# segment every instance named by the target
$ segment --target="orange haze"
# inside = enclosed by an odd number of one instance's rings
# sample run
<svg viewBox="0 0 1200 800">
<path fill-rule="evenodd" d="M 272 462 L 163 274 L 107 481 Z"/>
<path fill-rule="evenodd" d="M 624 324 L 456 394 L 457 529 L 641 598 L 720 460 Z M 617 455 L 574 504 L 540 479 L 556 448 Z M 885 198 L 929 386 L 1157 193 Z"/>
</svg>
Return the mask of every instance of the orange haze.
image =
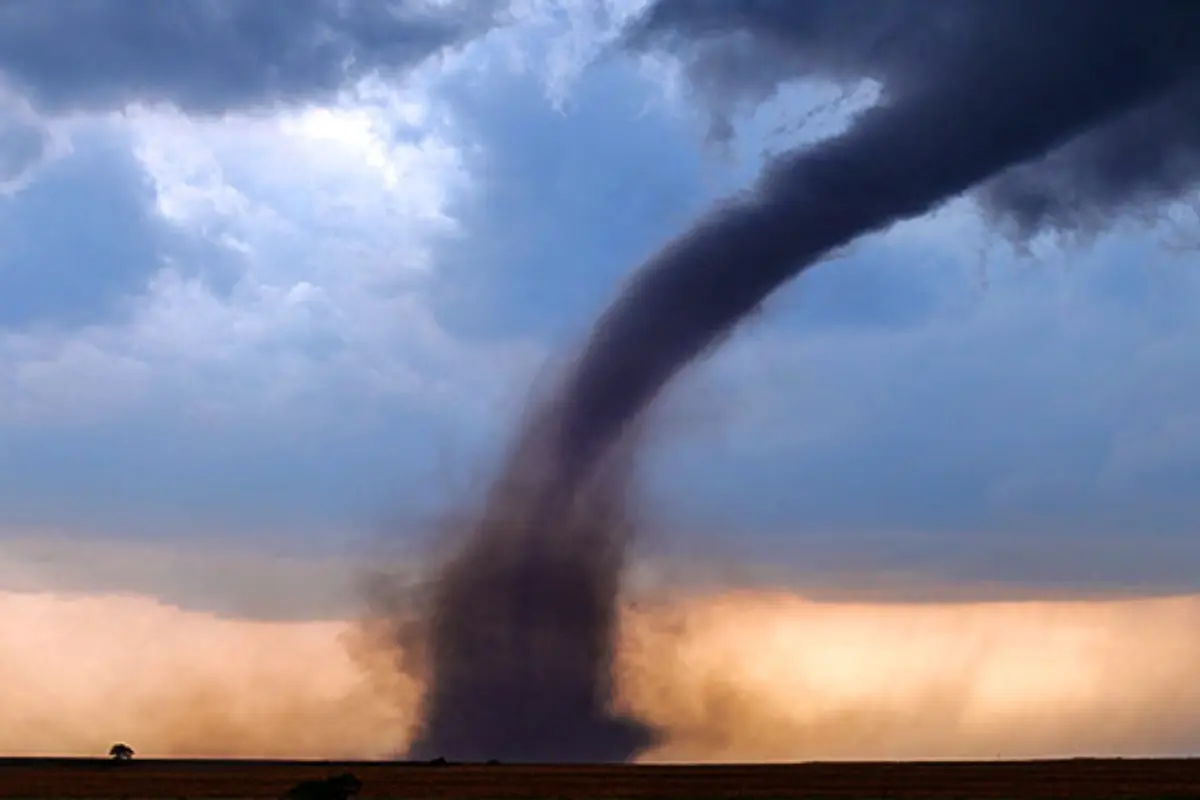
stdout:
<svg viewBox="0 0 1200 800">
<path fill-rule="evenodd" d="M 1171 754 L 1196 751 L 1200 735 L 1200 597 L 1137 600 L 915 604 L 814 603 L 786 593 L 747 591 L 712 595 L 626 612 L 620 658 L 622 701 L 640 717 L 665 729 L 668 740 L 646 760 L 771 760 L 824 758 L 1019 757 L 1076 754 Z M 386 757 L 404 748 L 419 687 L 396 677 L 350 622 L 251 622 L 180 610 L 140 595 L 74 596 L 44 593 L 0 593 L 0 753 L 103 754 L 113 741 L 126 741 L 142 755 L 348 757 Z"/>
</svg>

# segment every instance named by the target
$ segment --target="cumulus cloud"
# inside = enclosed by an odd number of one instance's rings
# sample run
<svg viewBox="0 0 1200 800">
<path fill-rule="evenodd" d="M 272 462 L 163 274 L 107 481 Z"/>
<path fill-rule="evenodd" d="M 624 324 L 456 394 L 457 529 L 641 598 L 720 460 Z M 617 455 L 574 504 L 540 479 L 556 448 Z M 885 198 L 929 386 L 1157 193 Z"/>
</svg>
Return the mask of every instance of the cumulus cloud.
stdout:
<svg viewBox="0 0 1200 800">
<path fill-rule="evenodd" d="M 504 21 L 504 3 L 253 2 L 214 0 L 179 8 L 103 1 L 84 4 L 15 2 L 0 8 L 0 82 L 28 113 L 20 118 L 0 113 L 0 183 L 16 185 L 40 157 L 34 111 L 54 121 L 75 152 L 33 194 L 15 199 L 0 218 L 17 232 L 0 255 L 0 266 L 23 282 L 0 311 L 0 357 L 14 368 L 0 393 L 0 417 L 23 424 L 51 418 L 91 421 L 165 402 L 201 417 L 304 406 L 315 414 L 329 381 L 340 381 L 342 395 L 401 396 L 423 402 L 444 394 L 455 378 L 527 357 L 519 344 L 513 356 L 482 357 L 440 325 L 431 297 L 437 241 L 456 235 L 455 209 L 470 185 L 447 106 L 433 99 L 437 60 Z M 104 206 L 61 218 L 63 203 L 85 206 L 92 201 Z M 75 390 L 81 382 L 107 386 L 100 399 Z M 112 203 L 98 198 L 113 187 L 131 187 Z M 42 235 L 61 224 L 69 229 L 61 238 Z"/>
<path fill-rule="evenodd" d="M 474 188 L 462 154 L 463 142 L 448 108 L 418 84 L 399 90 L 371 80 L 337 103 L 297 109 L 267 117 L 231 114 L 219 120 L 194 119 L 173 111 L 134 110 L 118 121 L 78 121 L 73 132 L 83 143 L 102 135 L 124 143 L 133 157 L 124 168 L 149 196 L 137 215 L 107 231 L 107 241 L 127 242 L 146 219 L 161 232 L 148 242 L 147 263 L 116 262 L 47 288 L 78 286 L 90 274 L 120 289 L 120 316 L 101 325 L 11 330 L 0 343 L 20 375 L 8 396 L 8 418 L 28 420 L 39 412 L 58 416 L 64 403 L 91 403 L 84 395 L 68 391 L 56 402 L 21 394 L 35 374 L 40 393 L 75 374 L 80 354 L 102 371 L 101 361 L 111 364 L 110 394 L 133 398 L 150 388 L 160 401 L 173 397 L 181 410 L 205 416 L 297 409 L 298 398 L 316 415 L 334 379 L 338 396 L 406 397 L 422 404 L 444 394 L 456 380 L 478 378 L 485 391 L 496 371 L 528 364 L 528 348 L 519 343 L 478 350 L 446 331 L 433 309 L 438 247 L 459 234 L 455 208 Z M 46 295 L 30 288 L 20 300 L 27 317 Z M 15 209 L 36 218 L 35 194 Z M 135 282 L 116 282 L 114 276 L 132 268 Z M 79 162 L 66 159 L 64 171 Z"/>
<path fill-rule="evenodd" d="M 98 132 L 95 136 L 75 138 L 68 151 L 42 166 L 23 188 L 0 204 L 0 228 L 5 242 L 0 248 L 0 271 L 10 289 L 0 300 L 0 329 L 16 330 L 35 328 L 72 328 L 112 322 L 124 316 L 128 299 L 139 293 L 158 268 L 164 252 L 184 239 L 154 213 L 154 192 L 120 137 Z"/>
<path fill-rule="evenodd" d="M 351 395 L 366 399 L 399 397 L 434 406 L 488 408 L 508 377 L 529 372 L 542 350 L 527 341 L 469 342 L 445 327 L 436 306 L 443 246 L 461 236 L 460 210 L 480 188 L 470 169 L 479 147 L 457 123 L 453 103 L 441 93 L 447 81 L 477 80 L 496 52 L 531 47 L 538 29 L 551 52 L 564 40 L 614 25 L 571 4 L 565 29 L 554 8 L 538 2 L 505 12 L 502 3 L 253 3 L 219 0 L 181 10 L 103 2 L 76 6 L 19 2 L 5 5 L 0 77 L 43 114 L 54 115 L 77 151 L 37 191 L 6 209 L 17 235 L 0 262 L 26 281 L 1 319 L 0 353 L 14 368 L 0 399 L 0 413 L 10 421 L 91 420 L 166 403 L 191 415 L 234 417 L 245 412 L 305 409 L 310 420 Z M 83 205 L 115 189 L 131 189 L 71 223 L 93 220 L 103 236 L 43 237 L 50 199 Z M 538 72 L 578 71 L 595 48 L 568 57 L 547 57 Z M 71 389 L 104 373 L 111 366 L 102 399 Z M 495 26 L 514 19 L 522 23 L 509 31 Z M 120 118 L 97 113 L 123 108 Z"/>
</svg>

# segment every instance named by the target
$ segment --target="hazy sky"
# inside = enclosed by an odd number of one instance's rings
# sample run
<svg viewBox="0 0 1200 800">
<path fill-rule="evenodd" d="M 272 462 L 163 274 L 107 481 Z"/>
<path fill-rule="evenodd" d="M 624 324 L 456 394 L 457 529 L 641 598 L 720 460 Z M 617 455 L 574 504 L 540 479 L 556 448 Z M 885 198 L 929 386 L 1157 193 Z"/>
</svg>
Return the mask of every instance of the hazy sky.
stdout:
<svg viewBox="0 0 1200 800">
<path fill-rule="evenodd" d="M 117 539 L 139 554 L 265 547 L 340 553 L 383 528 L 413 538 L 427 516 L 477 486 L 546 361 L 578 341 L 628 272 L 711 203 L 749 183 L 768 152 L 837 130 L 846 108 L 810 115 L 833 97 L 827 87 L 803 83 L 736 117 L 731 143 L 711 141 L 708 109 L 669 57 L 635 58 L 606 50 L 616 25 L 638 3 L 520 0 L 495 20 L 490 2 L 442 3 L 405 22 L 387 21 L 365 6 L 318 1 L 243 6 L 231 17 L 196 3 L 183 24 L 153 1 L 15 0 L 0 8 L 0 560 L 0 588 L 18 588 L 35 573 L 55 588 L 124 588 L 149 557 L 102 557 Z M 1129 221 L 1090 242 L 1039 240 L 1023 255 L 988 230 L 967 200 L 868 240 L 804 275 L 711 360 L 673 389 L 647 465 L 649 526 L 674 535 L 672 546 L 819 575 L 923 575 L 942 582 L 1031 584 L 1051 590 L 1196 590 L 1200 492 L 1200 218 L 1194 205 L 1172 206 L 1159 221 Z M 296 567 L 294 581 L 311 586 L 308 567 Z"/>
</svg>

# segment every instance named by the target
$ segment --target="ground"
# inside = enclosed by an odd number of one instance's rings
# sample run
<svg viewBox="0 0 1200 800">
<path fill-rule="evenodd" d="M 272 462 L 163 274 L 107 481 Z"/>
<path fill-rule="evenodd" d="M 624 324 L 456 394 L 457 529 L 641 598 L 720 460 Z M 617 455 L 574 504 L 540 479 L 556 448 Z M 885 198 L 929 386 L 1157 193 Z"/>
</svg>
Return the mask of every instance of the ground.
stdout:
<svg viewBox="0 0 1200 800">
<path fill-rule="evenodd" d="M 626 798 L 856 798 L 980 798 L 1200 798 L 1200 760 L 1112 760 L 1090 759 L 1033 762 L 859 763 L 780 765 L 670 766 L 572 766 L 460 765 L 436 766 L 370 762 L 192 761 L 141 759 L 123 764 L 101 759 L 0 759 L 0 797 L 115 798 L 278 798 L 295 783 L 349 771 L 364 782 L 361 797 L 430 798 Z"/>
</svg>

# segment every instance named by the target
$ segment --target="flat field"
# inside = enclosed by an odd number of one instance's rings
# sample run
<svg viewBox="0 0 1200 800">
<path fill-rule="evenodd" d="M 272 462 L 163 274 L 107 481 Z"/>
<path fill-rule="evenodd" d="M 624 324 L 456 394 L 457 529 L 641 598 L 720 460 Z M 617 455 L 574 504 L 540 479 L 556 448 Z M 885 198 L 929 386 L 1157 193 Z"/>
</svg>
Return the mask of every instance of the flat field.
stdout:
<svg viewBox="0 0 1200 800">
<path fill-rule="evenodd" d="M 362 797 L 427 798 L 628 798 L 838 798 L 862 800 L 886 798 L 1005 798 L 1011 800 L 1038 798 L 1200 798 L 1200 760 L 1087 759 L 1023 762 L 814 763 L 790 765 L 621 766 L 418 765 L 374 762 L 313 762 L 144 759 L 118 764 L 100 759 L 0 759 L 0 797 L 113 798 L 274 798 L 299 781 L 350 771 L 363 781 Z"/>
</svg>

